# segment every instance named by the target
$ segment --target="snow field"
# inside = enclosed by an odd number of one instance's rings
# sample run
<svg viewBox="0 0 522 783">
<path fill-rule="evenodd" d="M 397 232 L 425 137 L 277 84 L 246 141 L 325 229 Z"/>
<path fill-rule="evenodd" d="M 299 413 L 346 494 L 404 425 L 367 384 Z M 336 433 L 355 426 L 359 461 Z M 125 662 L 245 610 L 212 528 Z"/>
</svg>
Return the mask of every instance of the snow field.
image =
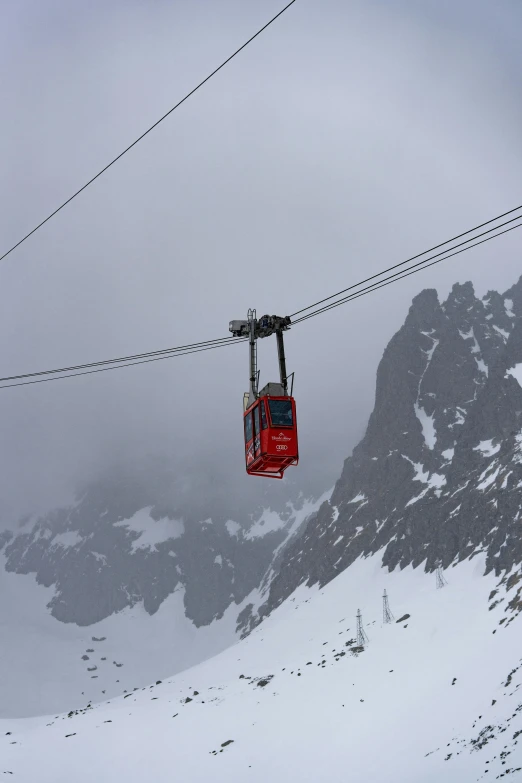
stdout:
<svg viewBox="0 0 522 783">
<path fill-rule="evenodd" d="M 60 783 L 65 780 L 134 783 L 173 781 L 232 783 L 298 780 L 302 783 L 359 781 L 401 783 L 466 783 L 484 778 L 493 780 L 507 769 L 522 765 L 522 754 L 515 745 L 507 763 L 502 765 L 499 753 L 515 731 L 522 728 L 522 712 L 516 713 L 518 671 L 508 689 L 503 685 L 510 671 L 520 664 L 522 635 L 518 618 L 507 629 L 497 624 L 504 615 L 503 604 L 488 612 L 488 596 L 499 580 L 492 575 L 482 577 L 484 562 L 477 557 L 445 572 L 449 585 L 437 591 L 434 574 L 424 574 L 421 568 L 386 573 L 378 555 L 357 561 L 323 589 L 302 587 L 247 638 L 208 660 L 161 683 L 99 705 L 76 715 L 0 722 L 0 774 L 8 770 L 19 783 Z M 485 725 L 504 721 L 514 713 L 511 731 L 500 734 L 477 752 L 469 742 Z M 365 651 L 355 657 L 346 644 L 355 638 L 355 613 L 360 606 L 370 643 Z M 409 612 L 411 617 L 400 623 L 382 626 L 382 592 L 386 587 L 395 618 Z"/>
<path fill-rule="evenodd" d="M 6 572 L 0 557 L 0 717 L 22 717 L 74 709 L 109 698 L 185 668 L 209 657 L 225 648 L 236 640 L 236 617 L 242 606 L 231 605 L 220 621 L 198 629 L 184 615 L 183 590 L 177 591 L 164 601 L 156 614 L 151 616 L 139 605 L 129 608 L 98 623 L 85 627 L 62 623 L 53 618 L 46 607 L 55 590 L 38 585 L 33 577 Z"/>
</svg>

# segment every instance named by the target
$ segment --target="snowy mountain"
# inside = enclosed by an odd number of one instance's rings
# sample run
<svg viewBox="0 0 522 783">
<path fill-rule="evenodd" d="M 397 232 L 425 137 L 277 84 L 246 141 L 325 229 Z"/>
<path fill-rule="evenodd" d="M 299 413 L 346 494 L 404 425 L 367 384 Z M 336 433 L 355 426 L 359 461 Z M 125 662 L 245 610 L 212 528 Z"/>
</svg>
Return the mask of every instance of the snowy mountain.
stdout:
<svg viewBox="0 0 522 783">
<path fill-rule="evenodd" d="M 497 779 L 522 772 L 522 552 L 519 533 L 522 495 L 522 279 L 507 292 L 477 299 L 470 283 L 455 286 L 445 303 L 431 289 L 416 296 L 402 329 L 391 339 L 378 369 L 375 406 L 364 438 L 348 459 L 334 489 L 316 500 L 288 502 L 275 509 L 260 508 L 248 519 L 226 513 L 192 515 L 165 499 L 157 485 L 147 492 L 132 482 L 99 482 L 86 490 L 75 505 L 28 523 L 0 540 L 6 570 L 0 569 L 0 614 L 2 671 L 9 673 L 0 682 L 0 771 L 21 781 L 110 780 L 170 780 L 174 771 L 182 779 L 228 781 L 345 781 L 347 776 L 372 783 L 463 782 Z M 369 643 L 358 644 L 356 613 L 360 607 Z M 382 590 L 389 594 L 393 623 L 383 622 Z M 46 705 L 50 717 L 29 719 Z M 36 648 L 42 665 L 34 666 Z"/>
<path fill-rule="evenodd" d="M 182 493 L 172 493 L 172 476 L 155 462 L 155 482 L 132 471 L 85 485 L 76 503 L 36 519 L 22 520 L 22 525 L 0 535 L 0 716 L 17 717 L 69 709 L 86 701 L 96 702 L 145 684 L 153 678 L 169 676 L 220 651 L 235 641 L 237 618 L 247 603 L 256 600 L 258 586 L 289 535 L 322 503 L 300 499 L 279 504 L 278 510 L 258 507 L 253 514 L 230 517 L 209 497 L 206 510 L 215 516 L 205 516 L 195 502 L 183 503 Z"/>
<path fill-rule="evenodd" d="M 122 475 L 94 482 L 84 488 L 76 503 L 56 510 L 40 518 L 25 520 L 14 530 L 0 535 L 0 548 L 5 558 L 5 570 L 19 574 L 34 574 L 38 583 L 55 589 L 48 608 L 56 619 L 85 626 L 97 623 L 115 613 L 142 603 L 147 613 L 154 614 L 165 600 L 177 590 L 183 589 L 186 615 L 198 628 L 220 618 L 232 603 L 238 604 L 259 585 L 277 550 L 289 533 L 314 508 L 313 501 L 300 498 L 283 504 L 277 509 L 259 507 L 247 516 L 239 513 L 233 517 L 217 512 L 211 495 L 208 499 L 205 512 L 201 513 L 192 501 L 184 506 L 166 495 L 170 476 L 157 474 L 155 481 L 137 481 L 135 475 Z"/>
<path fill-rule="evenodd" d="M 302 783 L 362 781 L 369 783 L 469 783 L 520 774 L 522 767 L 522 698 L 521 637 L 519 624 L 497 626 L 503 614 L 500 605 L 488 612 L 487 597 L 496 589 L 508 597 L 516 589 L 500 586 L 492 571 L 484 578 L 485 554 L 447 570 L 447 586 L 437 590 L 435 576 L 409 566 L 389 573 L 377 555 L 359 559 L 324 588 L 302 586 L 248 637 L 213 658 L 170 679 L 156 678 L 148 685 L 96 706 L 86 700 L 65 714 L 22 720 L 0 720 L 0 772 L 20 783 L 111 782 L 140 783 L 151 780 L 161 783 L 173 780 L 233 783 L 298 780 Z M 368 643 L 363 651 L 355 651 L 356 613 L 360 607 Z M 381 610 L 382 589 L 387 589 L 396 621 L 383 625 Z"/>
<path fill-rule="evenodd" d="M 414 300 L 404 325 L 387 346 L 377 372 L 376 401 L 365 436 L 348 460 L 329 500 L 322 504 L 316 516 L 309 519 L 302 534 L 286 550 L 279 570 L 271 584 L 268 599 L 258 611 L 243 618 L 245 630 L 257 623 L 304 583 L 325 585 L 361 556 L 383 551 L 383 565 L 391 569 L 424 563 L 427 570 L 433 570 L 440 561 L 444 567 L 485 551 L 485 570 L 499 574 L 522 562 L 522 548 L 519 530 L 522 498 L 522 279 L 503 295 L 491 291 L 480 301 L 475 295 L 471 283 L 455 285 L 446 302 L 440 304 L 435 290 L 424 290 Z"/>
</svg>

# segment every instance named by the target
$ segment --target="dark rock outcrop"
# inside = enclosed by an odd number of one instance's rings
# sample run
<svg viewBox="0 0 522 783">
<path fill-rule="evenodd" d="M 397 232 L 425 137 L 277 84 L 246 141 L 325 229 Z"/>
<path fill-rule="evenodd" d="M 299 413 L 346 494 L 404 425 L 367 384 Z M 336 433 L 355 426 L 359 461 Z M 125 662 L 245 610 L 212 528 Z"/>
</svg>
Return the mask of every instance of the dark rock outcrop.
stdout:
<svg viewBox="0 0 522 783">
<path fill-rule="evenodd" d="M 243 629 L 250 629 L 301 585 L 326 584 L 359 557 L 382 551 L 384 565 L 391 569 L 412 564 L 429 570 L 486 552 L 486 568 L 499 573 L 522 561 L 522 540 L 519 532 L 522 503 L 522 278 L 503 295 L 491 291 L 481 300 L 476 297 L 471 283 L 455 284 L 447 300 L 441 305 L 434 290 L 426 290 L 416 296 L 403 326 L 391 340 L 378 367 L 375 405 L 364 437 L 347 460 L 331 497 L 307 523 L 301 535 L 286 548 L 265 603 L 255 615 L 243 618 Z"/>
</svg>

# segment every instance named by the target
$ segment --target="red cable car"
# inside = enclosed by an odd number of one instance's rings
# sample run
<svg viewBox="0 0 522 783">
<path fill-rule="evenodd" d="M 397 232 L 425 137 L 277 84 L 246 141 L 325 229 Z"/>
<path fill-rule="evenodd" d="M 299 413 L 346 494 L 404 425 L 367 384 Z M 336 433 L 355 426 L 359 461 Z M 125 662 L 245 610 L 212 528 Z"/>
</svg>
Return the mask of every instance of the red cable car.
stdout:
<svg viewBox="0 0 522 783">
<path fill-rule="evenodd" d="M 289 328 L 290 321 L 289 317 L 264 316 L 258 321 L 255 316 L 255 311 L 249 311 L 247 321 L 232 321 L 228 327 L 235 336 L 250 336 L 250 391 L 244 395 L 244 434 L 246 469 L 248 474 L 262 477 L 282 479 L 285 469 L 299 463 L 295 399 L 288 392 L 288 381 L 284 351 L 283 332 Z M 280 374 L 280 383 L 269 383 L 258 393 L 257 349 L 256 342 L 258 337 L 265 337 L 276 333 Z"/>
<path fill-rule="evenodd" d="M 282 479 L 287 467 L 298 464 L 298 446 L 295 401 L 291 396 L 272 396 L 263 390 L 257 400 L 246 409 L 244 416 L 244 424 L 246 469 L 249 474 Z"/>
</svg>

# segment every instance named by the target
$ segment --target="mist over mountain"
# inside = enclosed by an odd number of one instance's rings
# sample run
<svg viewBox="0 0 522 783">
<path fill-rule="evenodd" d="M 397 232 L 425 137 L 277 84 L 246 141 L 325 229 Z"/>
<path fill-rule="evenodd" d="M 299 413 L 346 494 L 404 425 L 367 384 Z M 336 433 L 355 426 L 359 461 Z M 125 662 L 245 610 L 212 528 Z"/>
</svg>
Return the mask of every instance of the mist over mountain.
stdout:
<svg viewBox="0 0 522 783">
<path fill-rule="evenodd" d="M 180 476 L 164 459 L 151 459 L 143 464 L 124 467 L 80 488 L 76 502 L 40 517 L 22 519 L 16 529 L 0 534 L 0 547 L 4 553 L 6 570 L 22 574 L 34 574 L 38 583 L 57 590 L 49 605 L 55 619 L 88 626 L 141 601 L 147 613 L 154 614 L 165 599 L 179 588 L 183 588 L 186 615 L 196 626 L 208 624 L 220 617 L 231 603 L 239 603 L 258 586 L 270 565 L 276 549 L 282 544 L 291 528 L 301 521 L 314 499 L 295 491 L 293 496 L 281 483 L 278 494 L 271 494 L 272 507 L 262 507 L 262 493 L 257 503 L 248 507 L 239 496 L 225 497 L 219 492 L 219 473 L 210 471 L 196 473 L 196 478 L 189 483 L 186 474 Z"/>
</svg>

